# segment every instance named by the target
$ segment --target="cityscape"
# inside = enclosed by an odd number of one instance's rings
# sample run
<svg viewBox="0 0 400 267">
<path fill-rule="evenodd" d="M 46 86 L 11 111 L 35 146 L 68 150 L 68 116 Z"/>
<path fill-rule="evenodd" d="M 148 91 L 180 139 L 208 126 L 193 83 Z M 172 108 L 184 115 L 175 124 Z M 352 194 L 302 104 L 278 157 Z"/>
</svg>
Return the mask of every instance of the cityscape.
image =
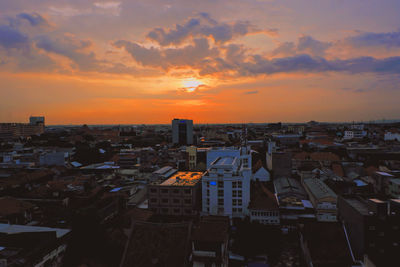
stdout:
<svg viewBox="0 0 400 267">
<path fill-rule="evenodd" d="M 399 267 L 400 238 L 400 1 L 394 0 L 123 0 L 0 0 L 0 267 Z"/>
<path fill-rule="evenodd" d="M 197 125 L 190 119 L 172 119 L 170 125 L 102 126 L 47 126 L 43 116 L 31 116 L 28 123 L 0 123 L 0 222 L 0 253 L 3 266 L 352 266 L 394 266 L 399 251 L 400 199 L 400 123 L 321 123 L 314 121 L 292 124 L 279 123 L 249 124 Z"/>
</svg>

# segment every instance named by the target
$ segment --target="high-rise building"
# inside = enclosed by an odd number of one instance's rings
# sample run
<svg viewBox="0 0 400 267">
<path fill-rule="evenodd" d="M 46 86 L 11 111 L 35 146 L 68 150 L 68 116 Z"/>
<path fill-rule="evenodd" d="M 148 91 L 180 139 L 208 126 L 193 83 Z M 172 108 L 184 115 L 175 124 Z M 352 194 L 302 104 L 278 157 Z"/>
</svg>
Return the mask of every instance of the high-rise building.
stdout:
<svg viewBox="0 0 400 267">
<path fill-rule="evenodd" d="M 243 217 L 248 215 L 248 207 L 250 200 L 250 182 L 252 174 L 251 167 L 251 159 L 250 148 L 244 146 L 237 149 L 237 153 L 232 153 L 235 155 L 224 155 L 216 158 L 211 164 L 208 169 L 204 174 L 202 178 L 202 209 L 204 214 L 217 215 L 223 215 L 231 217 Z"/>
<path fill-rule="evenodd" d="M 172 122 L 172 140 L 174 144 L 185 145 L 189 145 L 193 144 L 193 122 L 192 120 L 180 119 L 173 119 Z"/>
</svg>

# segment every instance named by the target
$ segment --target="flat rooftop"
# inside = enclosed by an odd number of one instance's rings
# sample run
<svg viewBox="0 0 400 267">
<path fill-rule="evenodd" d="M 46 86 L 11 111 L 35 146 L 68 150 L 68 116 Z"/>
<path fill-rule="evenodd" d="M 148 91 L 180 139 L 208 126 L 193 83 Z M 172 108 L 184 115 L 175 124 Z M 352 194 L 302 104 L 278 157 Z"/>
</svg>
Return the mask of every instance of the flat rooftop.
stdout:
<svg viewBox="0 0 400 267">
<path fill-rule="evenodd" d="M 226 156 L 227 157 L 222 157 L 217 160 L 214 164 L 217 165 L 232 165 L 234 161 L 235 158 L 234 157 Z"/>
<path fill-rule="evenodd" d="M 347 203 L 349 204 L 360 213 L 363 215 L 369 215 L 369 211 L 366 203 L 363 202 L 355 198 L 344 198 Z"/>
<path fill-rule="evenodd" d="M 178 172 L 162 183 L 159 185 L 164 186 L 193 186 L 199 182 L 203 174 L 202 172 Z"/>
<path fill-rule="evenodd" d="M 0 233 L 11 234 L 23 233 L 36 232 L 56 232 L 56 238 L 60 238 L 70 232 L 72 230 L 66 229 L 57 228 L 43 227 L 36 226 L 20 225 L 0 224 Z"/>
</svg>

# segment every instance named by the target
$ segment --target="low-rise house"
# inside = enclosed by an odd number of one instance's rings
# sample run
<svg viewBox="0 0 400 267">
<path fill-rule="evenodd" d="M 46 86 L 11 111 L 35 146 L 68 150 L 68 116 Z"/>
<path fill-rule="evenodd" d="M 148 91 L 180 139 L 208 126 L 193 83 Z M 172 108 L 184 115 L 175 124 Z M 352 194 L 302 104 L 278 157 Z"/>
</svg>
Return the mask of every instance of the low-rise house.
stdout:
<svg viewBox="0 0 400 267">
<path fill-rule="evenodd" d="M 31 221 L 35 205 L 34 205 L 29 202 L 24 201 L 11 197 L 6 196 L 0 198 L 0 221 L 5 222 L 12 224 L 25 224 Z"/>
<path fill-rule="evenodd" d="M 280 219 L 279 206 L 276 198 L 274 194 L 268 190 L 264 184 L 260 182 L 251 182 L 251 189 L 250 193 L 251 197 L 249 207 L 250 221 L 254 222 L 254 221 L 258 222 L 262 224 L 271 225 L 280 225 Z"/>
<path fill-rule="evenodd" d="M 385 132 L 384 136 L 384 140 L 387 141 L 396 141 L 400 142 L 400 131 L 397 129 L 392 129 L 392 130 Z"/>
<path fill-rule="evenodd" d="M 317 216 L 317 221 L 336 221 L 336 217 L 337 209 L 336 205 L 337 203 L 337 196 L 324 182 L 317 178 L 308 178 L 306 179 L 302 179 L 302 183 L 309 197 L 311 202 L 316 210 Z"/>
<path fill-rule="evenodd" d="M 61 266 L 62 260 L 67 247 L 68 239 L 70 238 L 71 230 L 67 229 L 44 227 L 21 225 L 0 224 L 0 257 L 2 265 L 0 266 L 33 266 L 37 267 L 56 266 Z"/>
<path fill-rule="evenodd" d="M 270 180 L 270 174 L 264 167 L 260 167 L 253 175 L 252 180 L 263 182 L 271 181 Z"/>
<path fill-rule="evenodd" d="M 190 250 L 190 239 L 191 223 L 155 223 L 134 221 L 131 227 L 130 235 L 126 244 L 121 262 L 119 267 L 140 267 L 163 266 L 183 267 L 188 266 Z"/>
<path fill-rule="evenodd" d="M 228 261 L 229 253 L 228 249 L 229 233 L 229 217 L 219 216 L 204 216 L 198 225 L 193 227 L 191 238 L 192 251 L 191 256 L 193 266 L 217 266 L 224 267 L 228 266 Z"/>
<path fill-rule="evenodd" d="M 313 206 L 311 202 L 307 200 L 308 198 L 307 194 L 301 184 L 297 180 L 290 178 L 280 178 L 273 181 L 275 190 L 277 197 L 279 207 L 280 217 L 280 222 L 282 225 L 293 226 L 297 225 L 299 219 L 307 219 L 315 220 L 315 214 Z"/>
<path fill-rule="evenodd" d="M 389 179 L 388 184 L 387 191 L 387 195 L 388 195 L 393 198 L 400 198 L 400 178 L 391 178 L 393 179 Z"/>
</svg>

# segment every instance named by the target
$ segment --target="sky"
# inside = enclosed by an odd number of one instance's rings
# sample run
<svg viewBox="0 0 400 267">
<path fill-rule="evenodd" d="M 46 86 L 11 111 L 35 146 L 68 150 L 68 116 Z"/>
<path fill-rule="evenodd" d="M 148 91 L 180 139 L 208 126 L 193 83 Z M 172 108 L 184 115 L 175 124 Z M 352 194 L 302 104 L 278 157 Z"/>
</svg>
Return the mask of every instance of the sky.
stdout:
<svg viewBox="0 0 400 267">
<path fill-rule="evenodd" d="M 30 115 L 45 115 L 47 124 L 104 124 L 169 123 L 174 118 L 191 118 L 197 123 L 300 122 L 312 120 L 323 121 L 363 121 L 400 118 L 400 1 L 394 0 L 151 0 L 0 0 L 0 122 L 27 122 Z"/>
</svg>

